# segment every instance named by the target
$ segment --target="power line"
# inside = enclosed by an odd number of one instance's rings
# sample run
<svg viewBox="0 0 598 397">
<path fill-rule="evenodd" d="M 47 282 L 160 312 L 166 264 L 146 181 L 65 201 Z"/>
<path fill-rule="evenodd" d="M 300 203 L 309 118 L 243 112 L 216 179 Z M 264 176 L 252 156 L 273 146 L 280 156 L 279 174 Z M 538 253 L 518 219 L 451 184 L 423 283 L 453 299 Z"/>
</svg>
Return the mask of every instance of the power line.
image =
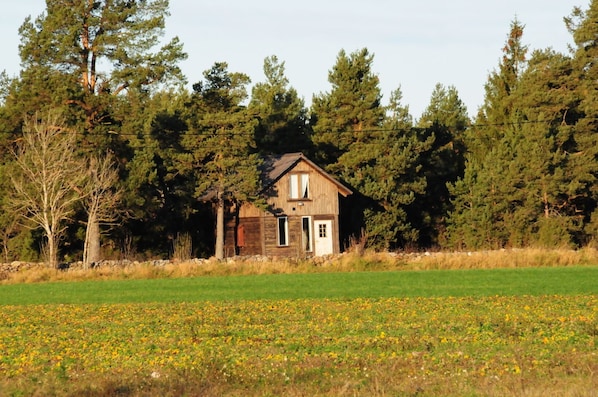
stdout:
<svg viewBox="0 0 598 397">
<path fill-rule="evenodd" d="M 326 133 L 333 134 L 364 133 L 364 134 L 381 133 L 398 133 L 412 131 L 425 131 L 431 128 L 431 125 L 427 127 L 413 126 L 401 129 L 397 128 L 390 128 L 376 127 L 358 130 L 351 129 L 326 131 Z M 175 131 L 168 133 L 168 135 L 179 135 L 179 137 L 188 136 L 204 136 L 208 137 L 229 136 L 255 136 L 256 132 L 251 132 L 238 130 L 220 131 Z M 134 137 L 150 137 L 159 138 L 167 135 L 161 135 L 161 132 L 121 132 L 113 130 L 105 132 L 94 133 L 75 131 L 65 131 L 65 133 L 86 136 L 107 136 Z M 521 120 L 523 121 L 495 123 L 474 123 L 464 126 L 464 130 L 494 127 L 499 127 L 516 126 L 532 124 L 552 124 L 558 122 L 558 120 Z M 583 120 L 592 121 L 597 121 L 598 118 L 583 118 Z M 4 131 L 0 131 L 0 134 L 15 134 L 14 132 Z M 561 126 L 573 126 L 576 124 L 565 124 L 560 122 Z M 450 128 L 455 126 L 439 125 Z"/>
</svg>

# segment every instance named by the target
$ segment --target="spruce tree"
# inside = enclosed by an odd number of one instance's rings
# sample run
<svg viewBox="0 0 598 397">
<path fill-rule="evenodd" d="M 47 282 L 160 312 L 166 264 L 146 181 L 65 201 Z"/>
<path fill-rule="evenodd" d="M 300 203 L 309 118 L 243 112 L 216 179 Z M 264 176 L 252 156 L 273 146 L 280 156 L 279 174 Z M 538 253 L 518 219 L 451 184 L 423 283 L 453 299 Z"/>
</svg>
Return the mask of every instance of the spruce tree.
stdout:
<svg viewBox="0 0 598 397">
<path fill-rule="evenodd" d="M 513 103 L 513 94 L 518 87 L 520 76 L 525 67 L 527 48 L 522 42 L 524 26 L 516 20 L 511 23 L 510 31 L 502 51 L 503 55 L 497 70 L 491 73 L 485 86 L 485 98 L 476 118 L 474 126 L 466 132 L 464 139 L 467 149 L 464 176 L 449 187 L 449 192 L 454 198 L 452 203 L 454 207 L 449 216 L 446 242 L 451 246 L 475 248 L 487 247 L 492 248 L 499 248 L 505 245 L 508 240 L 504 226 L 505 215 L 508 219 L 509 206 L 505 200 L 512 191 L 508 183 L 507 174 L 514 155 L 511 141 L 504 138 L 513 133 L 512 129 L 516 120 L 516 107 Z"/>
<path fill-rule="evenodd" d="M 534 51 L 525 69 L 519 72 L 516 84 L 511 84 L 508 97 L 500 103 L 509 105 L 500 108 L 507 111 L 491 112 L 486 108 L 486 115 L 495 116 L 486 120 L 505 120 L 501 123 L 475 126 L 478 131 L 491 131 L 490 135 L 475 136 L 471 142 L 480 143 L 476 148 L 483 147 L 480 136 L 492 140 L 486 152 L 470 153 L 464 178 L 454 184 L 455 210 L 452 214 L 448 238 L 456 245 L 463 245 L 470 248 L 489 248 L 533 246 L 573 246 L 583 243 L 584 213 L 577 204 L 587 196 L 587 175 L 579 170 L 577 158 L 584 153 L 579 150 L 578 134 L 575 128 L 579 115 L 577 108 L 579 103 L 578 86 L 573 59 L 550 50 Z"/>
<path fill-rule="evenodd" d="M 485 93 L 484 101 L 478 112 L 475 124 L 466 138 L 467 147 L 471 155 L 482 159 L 497 141 L 504 137 L 504 126 L 512 122 L 512 115 L 515 110 L 511 94 L 516 90 L 520 75 L 525 70 L 528 48 L 522 41 L 525 26 L 515 19 L 511 24 L 505 45 L 502 50 L 503 55 L 497 69 L 491 72 L 484 87 Z"/>
<path fill-rule="evenodd" d="M 574 109 L 578 102 L 571 58 L 550 50 L 534 51 L 529 61 L 527 70 L 522 74 L 518 90 L 515 95 L 519 118 L 518 135 L 514 144 L 516 157 L 513 163 L 518 164 L 516 180 L 518 184 L 519 206 L 513 211 L 514 221 L 511 230 L 511 236 L 523 235 L 521 241 L 511 241 L 520 245 L 565 246 L 581 243 L 580 234 L 583 223 L 575 203 L 577 197 L 585 195 L 579 184 L 579 177 L 572 174 L 572 166 L 574 166 L 575 136 L 572 125 L 577 118 Z"/>
</svg>

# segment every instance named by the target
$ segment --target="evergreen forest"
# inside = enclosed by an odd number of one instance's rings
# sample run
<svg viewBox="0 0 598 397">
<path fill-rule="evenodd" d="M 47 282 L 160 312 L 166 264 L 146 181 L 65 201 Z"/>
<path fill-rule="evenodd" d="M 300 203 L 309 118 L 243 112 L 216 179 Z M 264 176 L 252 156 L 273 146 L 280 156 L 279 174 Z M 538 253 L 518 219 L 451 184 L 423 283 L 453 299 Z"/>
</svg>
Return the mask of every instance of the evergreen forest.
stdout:
<svg viewBox="0 0 598 397">
<path fill-rule="evenodd" d="M 598 0 L 591 1 L 587 9 L 575 8 L 563 18 L 573 43 L 567 53 L 527 47 L 524 23 L 516 19 L 506 26 L 504 48 L 497 48 L 497 63 L 487 77 L 484 100 L 475 114 L 470 116 L 455 87 L 437 84 L 422 115 L 412 116 L 398 86 L 388 99 L 382 97 L 379 77 L 371 70 L 376 58 L 367 48 L 339 52 L 328 73 L 329 91 L 314 94 L 309 108 L 285 75 L 285 62 L 272 55 L 263 60 L 264 80 L 255 83 L 242 71 L 230 71 L 226 62 L 218 61 L 189 87 L 178 65 L 187 56 L 178 37 L 162 43 L 169 0 L 125 1 L 71 1 L 46 0 L 46 11 L 36 18 L 27 18 L 19 28 L 21 68 L 19 76 L 0 75 L 0 261 L 94 262 L 107 258 L 171 258 L 183 244 L 193 257 L 209 257 L 215 254 L 217 209 L 235 202 L 261 202 L 258 170 L 263 156 L 300 151 L 356 192 L 343 204 L 343 247 L 357 240 L 376 250 L 408 250 L 427 249 L 472 250 L 526 247 L 581 247 L 595 245 L 598 226 Z"/>
</svg>

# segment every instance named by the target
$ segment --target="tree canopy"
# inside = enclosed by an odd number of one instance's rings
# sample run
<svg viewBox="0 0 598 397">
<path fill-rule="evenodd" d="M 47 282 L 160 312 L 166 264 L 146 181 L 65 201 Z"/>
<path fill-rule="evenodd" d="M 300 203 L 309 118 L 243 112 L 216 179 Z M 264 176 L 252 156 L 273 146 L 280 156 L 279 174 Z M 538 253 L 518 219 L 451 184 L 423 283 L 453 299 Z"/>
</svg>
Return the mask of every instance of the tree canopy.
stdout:
<svg viewBox="0 0 598 397">
<path fill-rule="evenodd" d="M 19 28 L 21 68 L 19 77 L 0 76 L 0 233 L 4 260 L 44 257 L 39 247 L 47 246 L 53 262 L 83 258 L 87 263 L 106 257 L 171 257 L 183 239 L 192 241 L 192 255 L 223 257 L 224 219 L 246 201 L 261 205 L 260 167 L 263 157 L 301 151 L 355 193 L 342 201 L 342 245 L 357 239 L 371 248 L 388 250 L 433 248 L 474 249 L 534 246 L 578 247 L 595 244 L 598 230 L 598 65 L 598 0 L 592 0 L 586 10 L 576 6 L 563 20 L 574 42 L 569 53 L 530 48 L 525 41 L 525 24 L 516 18 L 511 22 L 495 68 L 487 75 L 483 102 L 471 118 L 455 86 L 437 84 L 423 113 L 414 118 L 398 86 L 387 99 L 381 94 L 380 77 L 374 71 L 375 55 L 366 48 L 349 51 L 341 49 L 328 73 L 329 91 L 314 93 L 308 106 L 286 75 L 285 62 L 274 55 L 264 58 L 264 78 L 253 85 L 245 72 L 230 72 L 226 61 L 217 61 L 189 88 L 178 64 L 187 57 L 178 38 L 164 39 L 169 6 L 168 0 L 124 1 L 46 0 L 46 10 L 36 18 L 27 18 Z M 41 202 L 38 188 L 51 179 L 36 180 L 37 172 L 47 166 L 63 172 L 51 186 L 65 204 L 52 209 Z M 38 151 L 44 132 L 61 131 L 53 144 L 61 154 L 46 158 Z M 51 222 L 38 217 L 49 211 L 57 214 Z"/>
</svg>

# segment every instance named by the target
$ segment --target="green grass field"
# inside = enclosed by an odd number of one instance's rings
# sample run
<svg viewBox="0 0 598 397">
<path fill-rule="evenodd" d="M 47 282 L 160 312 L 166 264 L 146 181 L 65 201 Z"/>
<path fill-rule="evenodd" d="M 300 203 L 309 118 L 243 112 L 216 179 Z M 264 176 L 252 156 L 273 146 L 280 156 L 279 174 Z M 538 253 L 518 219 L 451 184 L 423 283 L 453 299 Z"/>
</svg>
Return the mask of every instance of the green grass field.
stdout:
<svg viewBox="0 0 598 397">
<path fill-rule="evenodd" d="M 598 267 L 570 267 L 475 270 L 450 270 L 267 275 L 38 283 L 0 285 L 0 396 L 384 396 L 596 396 L 598 382 Z"/>
<path fill-rule="evenodd" d="M 7 305 L 63 303 L 124 303 L 147 302 L 186 302 L 222 300 L 287 299 L 336 299 L 399 297 L 486 296 L 499 295 L 584 294 L 598 294 L 598 267 L 561 267 L 557 268 L 531 268 L 475 270 L 453 270 L 295 274 L 232 276 L 133 280 L 118 280 L 0 285 L 0 304 Z"/>
</svg>

